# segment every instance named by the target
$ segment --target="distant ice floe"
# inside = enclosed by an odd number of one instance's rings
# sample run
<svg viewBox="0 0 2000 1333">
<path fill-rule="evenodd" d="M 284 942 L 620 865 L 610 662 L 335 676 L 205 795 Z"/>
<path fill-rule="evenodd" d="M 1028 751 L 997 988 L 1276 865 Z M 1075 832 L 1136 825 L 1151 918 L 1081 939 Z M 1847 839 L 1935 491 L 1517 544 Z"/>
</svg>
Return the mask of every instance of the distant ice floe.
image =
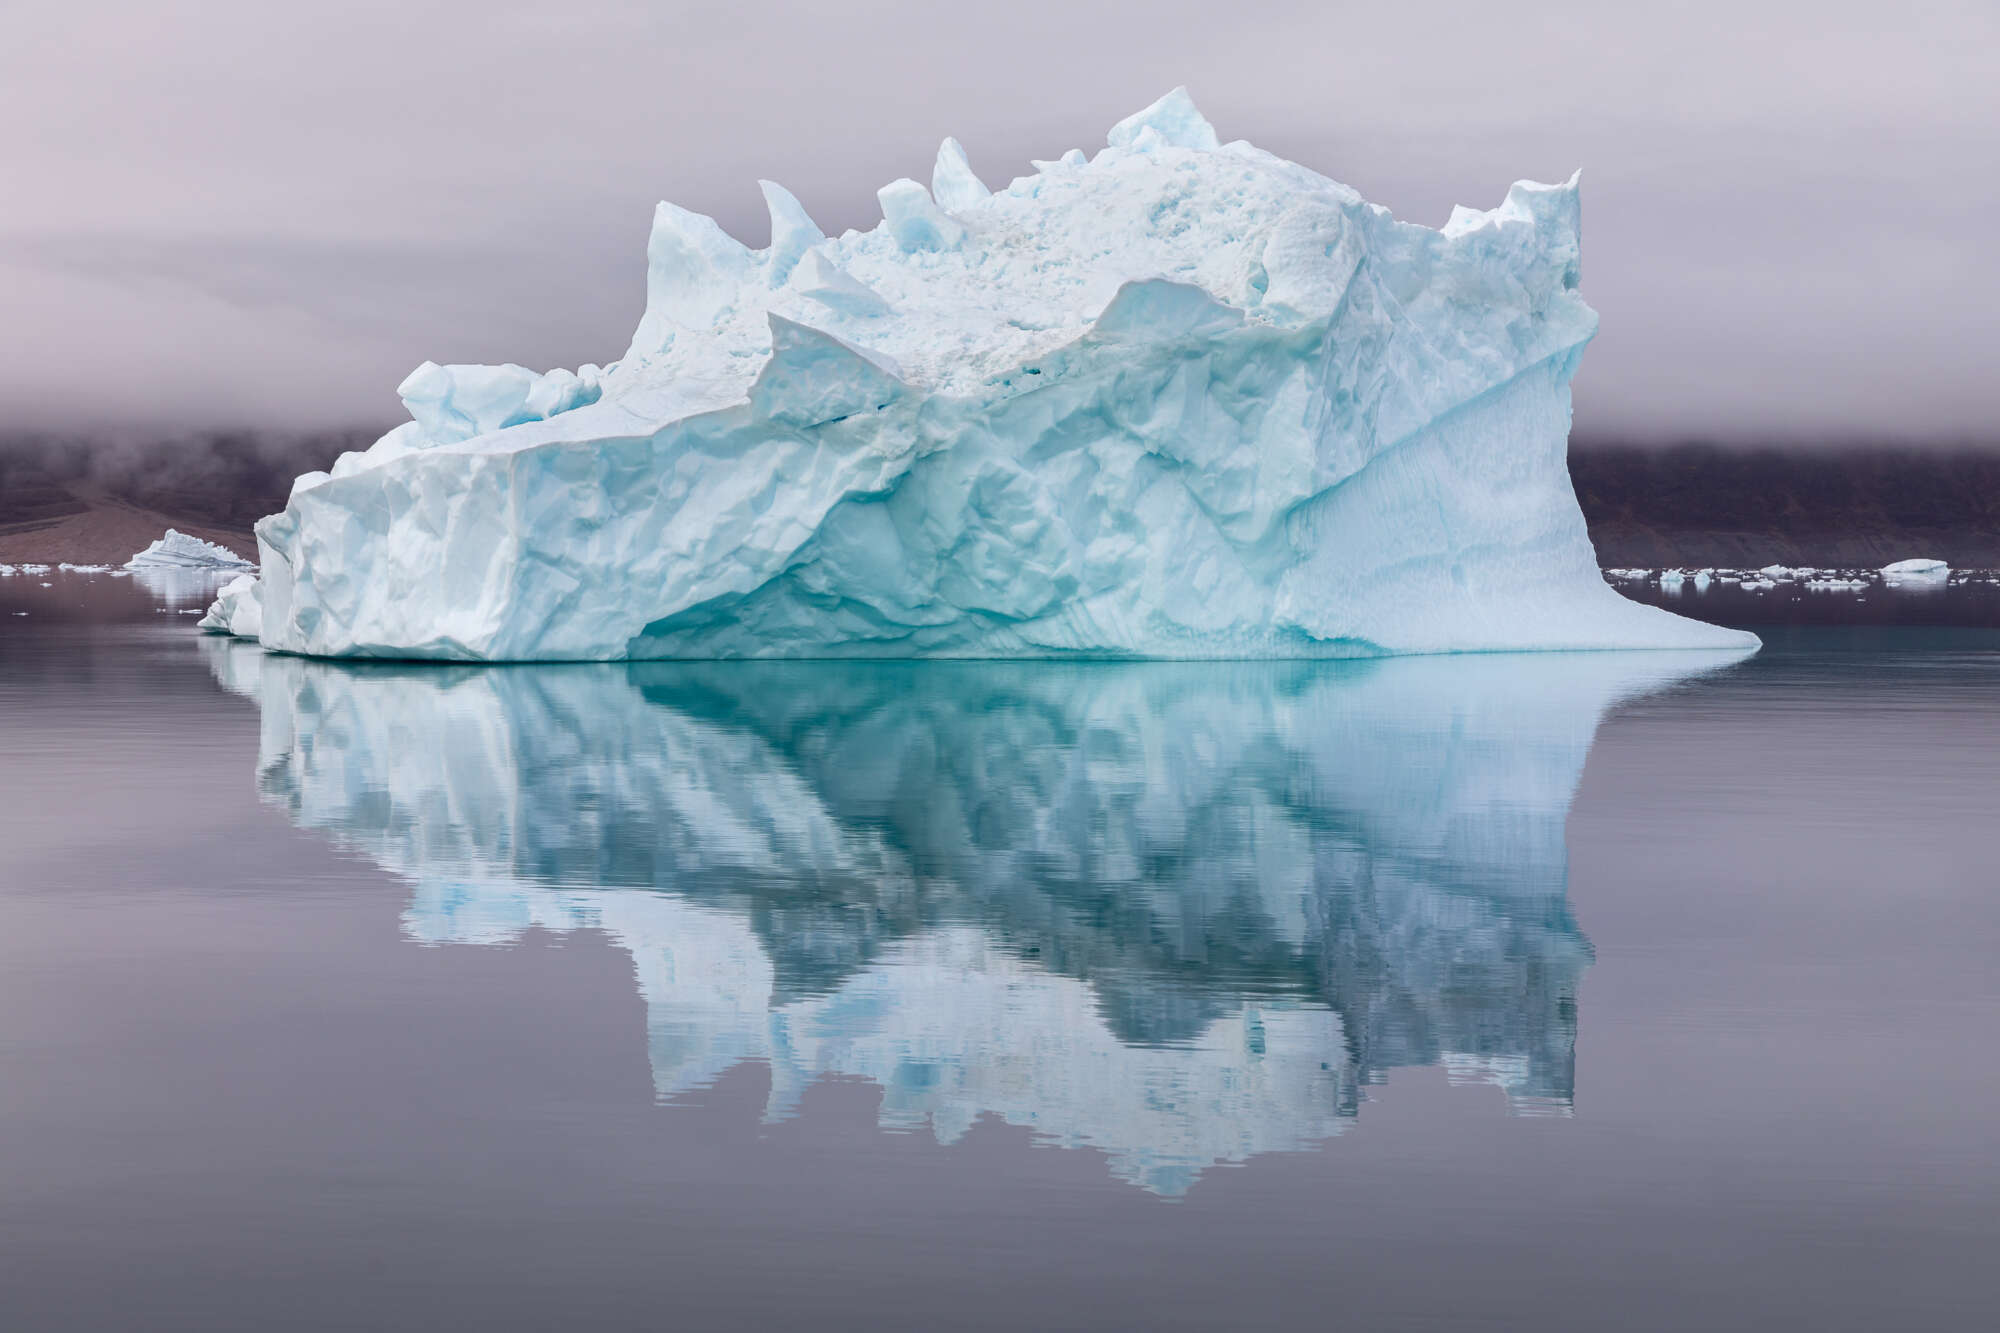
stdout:
<svg viewBox="0 0 2000 1333">
<path fill-rule="evenodd" d="M 1951 571 L 1947 562 L 1932 558 L 1913 558 L 1892 563 L 1882 568 L 1881 575 L 1890 587 L 1906 586 L 1925 588 L 1942 587 L 1948 582 Z"/>
<path fill-rule="evenodd" d="M 1624 584 L 1655 582 L 1664 593 L 1677 593 L 1689 585 L 1699 594 L 1716 585 L 1732 586 L 1740 591 L 1762 593 L 1793 585 L 1815 593 L 1858 592 L 1879 586 L 1906 592 L 1932 592 L 1955 583 L 2000 583 L 2000 573 L 1983 570 L 1953 570 L 1944 560 L 1911 559 L 1884 566 L 1881 570 L 1773 564 L 1752 570 L 1715 567 L 1697 569 L 1667 568 L 1605 567 L 1601 572 L 1607 583 Z"/>
<path fill-rule="evenodd" d="M 169 528 L 162 537 L 131 557 L 124 567 L 129 570 L 157 568 L 200 569 L 252 569 L 255 565 L 227 548 Z"/>
<path fill-rule="evenodd" d="M 216 600 L 197 624 L 204 631 L 257 640 L 262 630 L 261 616 L 262 612 L 258 580 L 253 572 L 239 575 L 222 588 Z"/>
</svg>

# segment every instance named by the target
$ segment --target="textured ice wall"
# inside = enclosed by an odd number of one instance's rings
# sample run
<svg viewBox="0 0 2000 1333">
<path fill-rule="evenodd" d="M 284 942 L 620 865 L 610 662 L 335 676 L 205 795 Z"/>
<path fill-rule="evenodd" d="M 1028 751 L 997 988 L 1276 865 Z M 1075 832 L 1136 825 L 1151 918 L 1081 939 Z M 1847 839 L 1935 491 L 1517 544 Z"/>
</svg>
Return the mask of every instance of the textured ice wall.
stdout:
<svg viewBox="0 0 2000 1333">
<path fill-rule="evenodd" d="M 1095 158 L 1074 150 L 991 194 L 952 139 L 940 148 L 929 189 L 906 178 L 883 188 L 878 226 L 827 239 L 789 192 L 765 181 L 772 242 L 753 252 L 705 217 L 662 203 L 648 245 L 648 307 L 619 361 L 574 372 L 425 364 L 401 386 L 412 420 L 326 473 L 300 477 L 285 511 L 259 524 L 261 642 L 294 653 L 487 660 L 856 655 L 1317 656 L 1511 649 L 1729 646 L 1756 640 L 1629 603 L 1604 586 L 1565 470 L 1570 378 L 1597 319 L 1580 295 L 1578 185 L 1516 184 L 1491 212 L 1458 209 L 1441 231 L 1400 222 L 1334 180 L 1217 134 L 1180 90 L 1116 126 Z"/>
</svg>

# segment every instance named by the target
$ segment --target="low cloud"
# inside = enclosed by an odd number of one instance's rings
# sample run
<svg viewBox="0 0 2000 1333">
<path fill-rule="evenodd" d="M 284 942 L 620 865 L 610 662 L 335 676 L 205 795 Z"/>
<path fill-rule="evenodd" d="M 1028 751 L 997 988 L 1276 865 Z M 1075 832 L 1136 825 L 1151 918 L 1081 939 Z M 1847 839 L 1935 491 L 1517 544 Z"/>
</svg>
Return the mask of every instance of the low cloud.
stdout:
<svg viewBox="0 0 2000 1333">
<path fill-rule="evenodd" d="M 1997 404 L 1984 358 L 2000 333 L 2000 265 L 1984 237 L 2000 208 L 2000 125 L 1990 85 L 2000 14 L 1991 4 L 1930 4 L 1908 13 L 1846 3 L 1704 3 L 1661 9 L 1576 3 L 1402 7 L 1292 3 L 1015 4 L 999 8 L 771 3 L 753 25 L 724 5 L 435 3 L 272 6 L 225 0 L 191 8 L 103 0 L 12 15 L 0 73 L 9 185 L 0 221 L 0 406 L 14 424 L 218 423 L 300 427 L 394 416 L 393 386 L 419 360 L 510 360 L 541 367 L 617 356 L 643 303 L 644 229 L 657 197 L 710 213 L 752 245 L 766 239 L 755 177 L 785 181 L 830 231 L 874 225 L 874 187 L 898 175 L 925 176 L 938 138 L 955 133 L 994 185 L 1071 146 L 1094 147 L 1114 119 L 1185 82 L 1221 130 L 1308 163 L 1414 220 L 1439 224 L 1455 201 L 1490 206 L 1516 176 L 1554 180 L 1585 167 L 1585 291 L 1605 320 L 1578 380 L 1579 425 L 1631 437 L 1990 438 Z"/>
</svg>

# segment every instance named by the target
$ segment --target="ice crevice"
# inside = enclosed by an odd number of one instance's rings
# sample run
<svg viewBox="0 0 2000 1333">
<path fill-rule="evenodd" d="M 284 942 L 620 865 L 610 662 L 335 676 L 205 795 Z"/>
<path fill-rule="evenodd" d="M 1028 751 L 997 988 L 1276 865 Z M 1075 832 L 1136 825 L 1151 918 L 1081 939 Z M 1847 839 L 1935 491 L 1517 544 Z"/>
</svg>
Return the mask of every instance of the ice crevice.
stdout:
<svg viewBox="0 0 2000 1333">
<path fill-rule="evenodd" d="M 401 386 L 411 420 L 327 471 L 300 478 L 284 511 L 258 524 L 260 579 L 213 607 L 206 625 L 297 654 L 495 661 L 794 656 L 1334 656 L 1540 649 L 1738 647 L 1756 640 L 1626 601 L 1603 582 L 1566 471 L 1570 379 L 1597 320 L 1580 296 L 1580 182 L 1514 185 L 1496 209 L 1459 209 L 1441 230 L 1399 221 L 1337 181 L 1217 133 L 1181 88 L 1114 127 L 1094 157 L 1074 150 L 993 192 L 954 138 L 941 143 L 926 186 L 908 177 L 882 187 L 878 225 L 828 238 L 789 190 L 761 181 L 771 243 L 753 251 L 703 215 L 661 203 L 647 247 L 647 306 L 624 357 L 573 371 L 424 364 Z"/>
</svg>

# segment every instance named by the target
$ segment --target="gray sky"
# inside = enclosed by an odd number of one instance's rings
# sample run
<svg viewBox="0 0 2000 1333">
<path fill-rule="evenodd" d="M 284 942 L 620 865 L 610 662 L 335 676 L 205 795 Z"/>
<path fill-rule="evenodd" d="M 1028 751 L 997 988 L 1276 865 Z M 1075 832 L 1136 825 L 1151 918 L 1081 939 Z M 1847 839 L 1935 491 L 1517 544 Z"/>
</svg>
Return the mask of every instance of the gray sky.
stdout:
<svg viewBox="0 0 2000 1333">
<path fill-rule="evenodd" d="M 954 133 L 992 186 L 1073 145 L 1095 150 L 1112 122 L 1184 82 L 1219 130 L 1312 165 L 1412 220 L 1441 224 L 1454 201 L 1491 207 L 1516 177 L 1556 180 L 1585 167 L 1585 292 L 1605 318 L 1578 378 L 1579 427 L 1642 436 L 1999 439 L 2000 3 L 1797 2 L 1384 4 L 1049 0 L 954 5 L 852 1 L 672 4 L 597 0 L 345 0 L 337 4 L 228 0 L 0 0 L 0 408 L 13 425 L 314 425 L 397 418 L 393 387 L 418 361 L 513 360 L 539 368 L 618 356 L 643 305 L 645 233 L 656 198 L 710 213 L 752 246 L 768 239 L 757 176 L 786 183 L 829 232 L 876 221 L 875 188 L 902 174 L 925 179 L 939 138 Z"/>
</svg>

